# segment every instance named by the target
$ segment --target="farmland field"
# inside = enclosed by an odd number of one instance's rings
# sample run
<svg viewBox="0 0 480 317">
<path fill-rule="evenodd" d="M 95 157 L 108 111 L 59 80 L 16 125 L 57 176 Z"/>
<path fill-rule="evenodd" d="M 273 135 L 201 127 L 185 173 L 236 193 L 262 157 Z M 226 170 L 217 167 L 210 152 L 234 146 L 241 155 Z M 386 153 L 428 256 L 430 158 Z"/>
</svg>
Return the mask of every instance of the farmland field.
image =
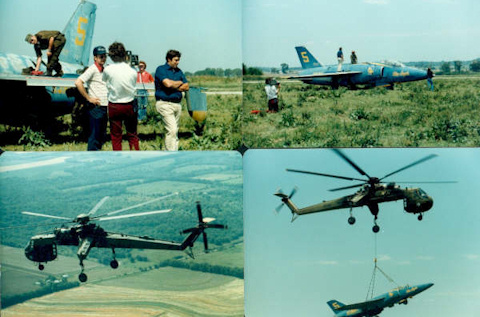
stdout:
<svg viewBox="0 0 480 317">
<path fill-rule="evenodd" d="M 342 88 L 335 90 L 294 81 L 282 81 L 279 96 L 280 111 L 276 113 L 266 113 L 267 105 L 263 82 L 245 82 L 243 88 L 243 102 L 244 112 L 242 137 L 246 146 L 256 148 L 313 147 L 424 147 L 437 146 L 441 147 L 480 146 L 480 76 L 440 76 L 434 78 L 435 92 L 428 91 L 426 81 L 407 83 L 395 86 L 394 91 L 379 87 L 368 90 L 349 90 Z M 257 114 L 251 114 L 252 110 L 262 110 Z"/>
<path fill-rule="evenodd" d="M 87 284 L 80 287 L 37 298 L 8 308 L 2 311 L 2 316 L 61 316 L 68 312 L 68 316 L 82 316 L 87 315 L 100 316 L 243 316 L 243 280 L 239 279 L 179 269 L 165 268 L 135 276 L 117 279 L 113 282 L 108 282 L 97 284 Z M 197 286 L 192 289 L 188 284 Z"/>
</svg>

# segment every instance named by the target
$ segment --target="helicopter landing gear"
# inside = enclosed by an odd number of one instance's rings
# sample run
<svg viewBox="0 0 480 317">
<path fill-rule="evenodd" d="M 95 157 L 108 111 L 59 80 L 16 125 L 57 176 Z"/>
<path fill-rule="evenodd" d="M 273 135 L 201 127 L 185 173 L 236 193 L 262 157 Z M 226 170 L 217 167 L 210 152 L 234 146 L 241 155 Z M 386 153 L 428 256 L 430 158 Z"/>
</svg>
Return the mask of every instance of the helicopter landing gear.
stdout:
<svg viewBox="0 0 480 317">
<path fill-rule="evenodd" d="M 355 217 L 351 216 L 348 218 L 348 223 L 351 225 L 355 224 L 356 220 Z"/>
<path fill-rule="evenodd" d="M 82 258 L 80 261 L 81 271 L 81 272 L 78 277 L 79 279 L 79 281 L 83 283 L 87 281 L 87 276 L 84 272 L 84 266 Z"/>
<path fill-rule="evenodd" d="M 373 228 L 372 226 L 372 230 L 374 233 L 378 233 L 380 231 L 380 227 L 377 224 L 377 215 L 375 215 L 374 224 Z"/>
<path fill-rule="evenodd" d="M 87 276 L 86 274 L 82 272 L 81 274 L 80 272 L 78 279 L 79 277 L 79 281 L 83 283 L 87 281 Z"/>
<path fill-rule="evenodd" d="M 350 217 L 348 219 L 348 223 L 351 225 L 355 224 L 356 220 L 354 216 L 353 218 L 352 211 L 352 207 L 350 210 Z"/>
<path fill-rule="evenodd" d="M 113 255 L 113 259 L 110 263 L 111 268 L 113 269 L 117 269 L 119 265 L 118 261 L 116 260 L 115 251 L 113 247 L 112 249 Z"/>
<path fill-rule="evenodd" d="M 117 260 L 115 259 L 113 259 L 110 263 L 111 268 L 116 269 L 118 268 L 119 264 Z"/>
<path fill-rule="evenodd" d="M 417 218 L 420 222 L 421 221 L 423 220 L 423 215 L 421 214 L 419 214 Z"/>
<path fill-rule="evenodd" d="M 45 267 L 43 264 L 39 264 L 38 269 L 41 271 L 43 271 Z"/>
</svg>

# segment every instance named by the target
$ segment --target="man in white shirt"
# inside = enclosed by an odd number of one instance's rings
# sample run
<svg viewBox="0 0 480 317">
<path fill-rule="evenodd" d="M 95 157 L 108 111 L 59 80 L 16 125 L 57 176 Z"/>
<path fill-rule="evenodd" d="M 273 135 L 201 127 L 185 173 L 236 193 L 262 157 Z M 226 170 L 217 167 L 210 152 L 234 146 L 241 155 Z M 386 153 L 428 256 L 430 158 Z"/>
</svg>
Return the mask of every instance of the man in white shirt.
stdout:
<svg viewBox="0 0 480 317">
<path fill-rule="evenodd" d="M 266 81 L 265 91 L 267 96 L 268 104 L 268 108 L 267 112 L 271 113 L 275 113 L 279 111 L 278 102 L 278 93 L 280 89 L 280 83 L 279 83 L 273 78 L 267 78 Z"/>
<path fill-rule="evenodd" d="M 102 46 L 98 46 L 93 49 L 94 62 L 83 74 L 78 77 L 75 83 L 76 86 L 81 95 L 86 99 L 87 103 L 89 119 L 89 136 L 87 148 L 88 151 L 102 150 L 101 149 L 106 140 L 106 133 L 108 117 L 107 112 L 108 101 L 107 96 L 107 88 L 105 83 L 102 79 L 104 66 L 106 61 L 106 49 Z M 86 84 L 88 88 L 88 94 L 84 85 Z"/>
<path fill-rule="evenodd" d="M 109 55 L 114 63 L 106 67 L 103 73 L 103 79 L 106 84 L 108 92 L 108 113 L 110 124 L 110 130 L 113 150 L 122 150 L 122 139 L 123 129 L 122 124 L 124 124 L 127 134 L 130 149 L 139 150 L 139 141 L 137 133 L 137 111 L 135 103 L 135 91 L 136 87 L 137 73 L 126 61 L 127 54 L 124 45 L 118 42 L 115 42 L 109 46 Z"/>
</svg>

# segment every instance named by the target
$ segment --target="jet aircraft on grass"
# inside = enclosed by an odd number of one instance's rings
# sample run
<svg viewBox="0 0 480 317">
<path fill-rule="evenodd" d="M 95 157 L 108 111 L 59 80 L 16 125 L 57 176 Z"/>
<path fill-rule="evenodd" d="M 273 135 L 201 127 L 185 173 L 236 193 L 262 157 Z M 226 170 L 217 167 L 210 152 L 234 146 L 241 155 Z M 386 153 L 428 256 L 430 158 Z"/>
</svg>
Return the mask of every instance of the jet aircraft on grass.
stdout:
<svg viewBox="0 0 480 317">
<path fill-rule="evenodd" d="M 121 233 L 112 233 L 106 231 L 94 222 L 101 221 L 107 221 L 125 218 L 137 217 L 170 212 L 172 209 L 152 211 L 121 215 L 116 214 L 146 205 L 171 196 L 167 195 L 162 197 L 150 200 L 137 205 L 124 208 L 98 216 L 94 216 L 95 213 L 109 197 L 104 197 L 88 214 L 81 214 L 73 219 L 69 218 L 26 211 L 21 212 L 26 215 L 65 220 L 73 223 L 70 227 L 63 226 L 59 228 L 55 228 L 52 234 L 41 234 L 31 237 L 25 249 L 25 254 L 28 259 L 37 263 L 39 270 L 44 270 L 44 263 L 57 259 L 57 245 L 78 246 L 77 255 L 80 261 L 81 271 L 79 275 L 79 281 L 84 282 L 88 279 L 84 271 L 84 261 L 92 248 L 108 248 L 112 250 L 113 256 L 110 266 L 114 269 L 118 268 L 119 264 L 115 257 L 115 248 L 124 248 L 176 250 L 189 250 L 188 254 L 193 258 L 191 248 L 201 234 L 203 238 L 204 246 L 206 253 L 208 249 L 208 242 L 205 230 L 209 228 L 226 229 L 226 225 L 210 223 L 216 219 L 203 217 L 200 203 L 197 202 L 198 225 L 182 231 L 181 234 L 190 234 L 181 242 L 177 242 L 154 239 L 146 236 L 134 236 Z"/>
<path fill-rule="evenodd" d="M 393 84 L 398 83 L 422 80 L 427 78 L 427 71 L 412 67 L 408 67 L 399 62 L 386 61 L 378 63 L 343 64 L 341 71 L 337 71 L 338 65 L 330 65 L 324 66 L 316 60 L 316 59 L 303 45 L 295 47 L 303 69 L 298 76 L 292 76 L 288 78 L 302 81 L 307 84 L 322 85 L 329 86 L 336 90 L 340 86 L 354 88 L 358 85 L 362 85 L 366 87 L 371 88 L 378 86 L 385 86 L 393 89 Z"/>
<path fill-rule="evenodd" d="M 89 65 L 89 60 L 92 54 L 91 47 L 96 16 L 97 5 L 84 0 L 81 1 L 62 32 L 65 36 L 66 42 L 59 58 L 64 73 L 63 77 L 32 76 L 31 72 L 35 67 L 36 57 L 0 52 L 0 117 L 2 123 L 13 125 L 35 124 L 43 119 L 49 119 L 56 116 L 71 112 L 79 94 L 75 86 L 75 80 Z M 154 90 L 153 82 L 148 84 L 137 85 L 137 89 Z M 40 71 L 46 72 L 46 65 L 42 63 Z"/>
<path fill-rule="evenodd" d="M 411 287 L 409 286 L 400 287 L 366 301 L 358 303 L 347 305 L 335 300 L 328 301 L 327 303 L 334 313 L 336 317 L 371 317 L 379 315 L 386 307 L 392 307 L 396 304 L 408 304 L 408 299 L 424 291 L 434 285 L 433 283 L 429 283 Z"/>
</svg>

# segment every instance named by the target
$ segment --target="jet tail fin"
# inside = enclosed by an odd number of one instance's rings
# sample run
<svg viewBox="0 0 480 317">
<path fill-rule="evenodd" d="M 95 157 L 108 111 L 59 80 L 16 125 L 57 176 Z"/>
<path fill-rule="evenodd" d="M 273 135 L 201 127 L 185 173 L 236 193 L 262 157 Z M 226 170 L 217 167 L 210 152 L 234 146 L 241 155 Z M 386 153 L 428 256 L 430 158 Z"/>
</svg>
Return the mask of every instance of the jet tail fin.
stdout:
<svg viewBox="0 0 480 317">
<path fill-rule="evenodd" d="M 337 313 L 341 308 L 342 307 L 346 305 L 336 300 L 331 300 L 327 302 L 328 306 L 331 308 L 334 313 Z"/>
<path fill-rule="evenodd" d="M 66 39 L 66 43 L 59 58 L 63 62 L 74 64 L 80 64 L 87 67 L 91 53 L 90 51 L 92 42 L 96 15 L 96 5 L 87 1 L 81 0 L 76 10 L 70 19 L 63 31 Z"/>
<path fill-rule="evenodd" d="M 310 52 L 303 46 L 298 46 L 294 48 L 296 49 L 296 50 L 303 69 L 311 68 L 320 67 L 322 66 Z"/>
</svg>

